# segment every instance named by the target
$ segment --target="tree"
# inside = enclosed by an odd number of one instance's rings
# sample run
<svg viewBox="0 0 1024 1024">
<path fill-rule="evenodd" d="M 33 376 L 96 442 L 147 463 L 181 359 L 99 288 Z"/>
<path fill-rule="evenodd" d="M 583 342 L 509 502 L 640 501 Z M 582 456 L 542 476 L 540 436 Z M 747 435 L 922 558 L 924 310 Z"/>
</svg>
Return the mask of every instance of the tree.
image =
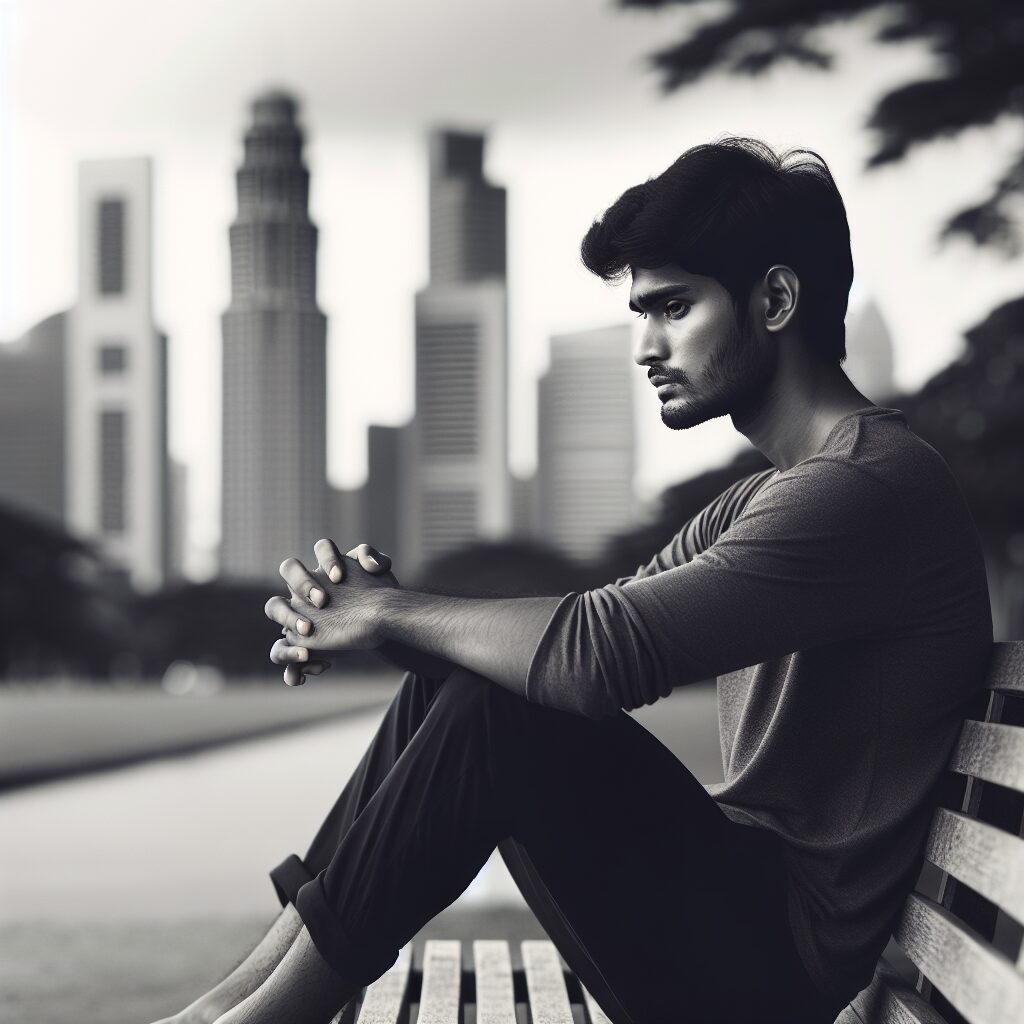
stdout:
<svg viewBox="0 0 1024 1024">
<path fill-rule="evenodd" d="M 829 23 L 879 11 L 885 16 L 876 38 L 882 45 L 921 40 L 940 61 L 935 75 L 912 81 L 880 97 L 866 125 L 877 137 L 869 168 L 898 161 L 918 145 L 1007 117 L 1024 120 L 1024 9 L 1019 0 L 914 0 L 897 4 L 887 0 L 735 0 L 717 20 L 711 20 L 683 40 L 654 54 L 652 64 L 663 73 L 663 86 L 668 93 L 717 69 L 756 76 L 787 60 L 822 71 L 831 68 L 835 56 L 825 49 L 818 30 Z M 1014 256 L 1021 251 L 1020 231 L 1011 205 L 1024 190 L 1024 147 L 980 203 L 952 214 L 941 231 L 942 238 L 961 235 Z M 623 7 L 650 8 L 697 5 L 702 0 L 618 0 Z"/>
</svg>

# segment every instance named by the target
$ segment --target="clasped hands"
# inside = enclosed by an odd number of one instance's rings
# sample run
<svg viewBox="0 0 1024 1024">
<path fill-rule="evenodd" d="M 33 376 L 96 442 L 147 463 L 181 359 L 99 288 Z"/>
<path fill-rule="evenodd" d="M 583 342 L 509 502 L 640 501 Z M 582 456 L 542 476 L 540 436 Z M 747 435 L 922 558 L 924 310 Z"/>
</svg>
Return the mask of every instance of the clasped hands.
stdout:
<svg viewBox="0 0 1024 1024">
<path fill-rule="evenodd" d="M 265 604 L 265 615 L 281 626 L 283 635 L 272 647 L 270 657 L 275 664 L 284 665 L 284 682 L 291 686 L 302 685 L 306 675 L 320 675 L 331 663 L 322 659 L 310 659 L 311 652 L 375 649 L 384 640 L 380 632 L 382 595 L 399 584 L 391 572 L 391 559 L 364 542 L 342 556 L 332 540 L 322 539 L 313 547 L 319 566 L 312 572 L 297 558 L 286 558 L 279 570 L 289 589 L 291 599 L 274 595 Z"/>
</svg>

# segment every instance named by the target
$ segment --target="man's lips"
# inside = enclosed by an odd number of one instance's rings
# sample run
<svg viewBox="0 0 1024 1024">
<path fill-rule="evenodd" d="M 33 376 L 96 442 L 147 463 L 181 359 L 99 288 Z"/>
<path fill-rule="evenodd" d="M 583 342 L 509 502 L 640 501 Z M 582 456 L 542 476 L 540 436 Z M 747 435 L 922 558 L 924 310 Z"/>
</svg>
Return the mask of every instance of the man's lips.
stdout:
<svg viewBox="0 0 1024 1024">
<path fill-rule="evenodd" d="M 653 386 L 658 387 L 665 384 L 675 383 L 672 379 L 666 376 L 656 375 L 649 378 Z"/>
</svg>

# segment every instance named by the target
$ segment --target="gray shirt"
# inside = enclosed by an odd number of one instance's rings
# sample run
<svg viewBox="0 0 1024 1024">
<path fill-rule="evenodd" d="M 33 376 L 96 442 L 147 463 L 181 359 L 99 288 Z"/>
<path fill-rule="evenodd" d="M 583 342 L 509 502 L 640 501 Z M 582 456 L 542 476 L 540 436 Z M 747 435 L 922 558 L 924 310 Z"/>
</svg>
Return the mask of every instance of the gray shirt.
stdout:
<svg viewBox="0 0 1024 1024">
<path fill-rule="evenodd" d="M 970 701 L 982 684 L 992 644 L 991 616 L 981 543 L 961 492 L 940 454 L 910 430 L 901 411 L 871 405 L 837 421 L 819 453 L 784 471 L 762 471 L 736 483 L 693 518 L 646 566 L 606 587 L 562 598 L 536 648 L 526 683 L 528 700 L 597 718 L 652 702 L 677 686 L 717 676 L 724 782 L 707 788 L 727 816 L 738 823 L 771 830 L 787 842 L 789 917 L 805 965 L 822 992 L 846 1000 L 864 987 L 917 874 L 941 778 Z"/>
</svg>

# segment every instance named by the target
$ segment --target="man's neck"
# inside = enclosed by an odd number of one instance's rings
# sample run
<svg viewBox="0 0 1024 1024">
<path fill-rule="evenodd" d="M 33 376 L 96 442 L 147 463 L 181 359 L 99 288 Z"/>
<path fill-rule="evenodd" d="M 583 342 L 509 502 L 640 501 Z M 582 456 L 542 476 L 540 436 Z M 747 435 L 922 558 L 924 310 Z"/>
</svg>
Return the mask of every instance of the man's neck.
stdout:
<svg viewBox="0 0 1024 1024">
<path fill-rule="evenodd" d="M 743 411 L 732 414 L 733 425 L 780 470 L 786 470 L 818 453 L 836 423 L 851 412 L 874 404 L 858 391 L 838 365 L 805 364 L 784 372 L 783 366 L 768 386 L 760 400 Z"/>
</svg>

